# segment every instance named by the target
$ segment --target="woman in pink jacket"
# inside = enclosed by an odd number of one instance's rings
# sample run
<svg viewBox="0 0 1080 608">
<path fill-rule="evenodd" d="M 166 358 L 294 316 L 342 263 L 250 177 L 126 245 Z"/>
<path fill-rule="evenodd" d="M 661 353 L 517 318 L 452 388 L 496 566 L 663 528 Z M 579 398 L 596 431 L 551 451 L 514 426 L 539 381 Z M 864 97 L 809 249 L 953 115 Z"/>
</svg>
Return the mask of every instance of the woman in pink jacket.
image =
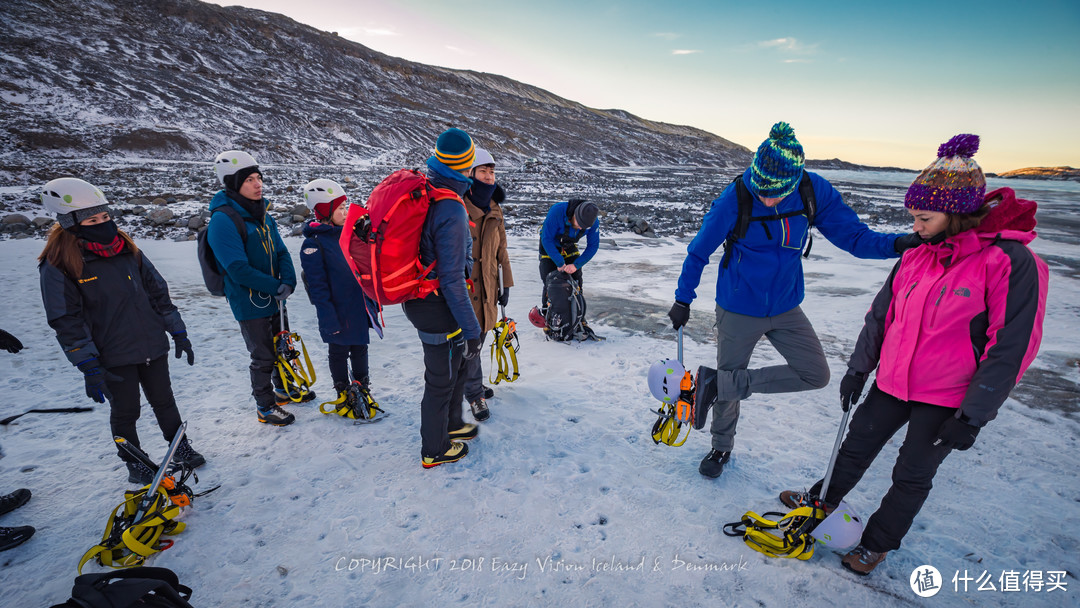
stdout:
<svg viewBox="0 0 1080 608">
<path fill-rule="evenodd" d="M 1009 187 L 985 194 L 985 177 L 972 158 L 980 141 L 976 135 L 957 135 L 939 148 L 938 159 L 918 176 L 905 195 L 905 206 L 914 217 L 914 229 L 927 243 L 906 251 L 872 304 L 840 388 L 843 409 L 857 402 L 869 374 L 877 369 L 876 381 L 853 416 L 849 431 L 840 449 L 825 501 L 827 507 L 838 504 L 860 479 L 887 441 L 907 423 L 907 431 L 892 473 L 892 486 L 866 525 L 859 545 L 841 559 L 844 566 L 860 574 L 868 574 L 901 542 L 928 495 L 938 466 L 952 450 L 968 450 L 982 427 L 991 421 L 1036 355 L 1041 339 L 1048 280 L 1048 266 L 1026 246 L 1034 237 L 1036 202 L 1018 199 Z M 808 492 L 783 491 L 779 499 L 792 508 L 818 498 L 821 481 Z"/>
</svg>

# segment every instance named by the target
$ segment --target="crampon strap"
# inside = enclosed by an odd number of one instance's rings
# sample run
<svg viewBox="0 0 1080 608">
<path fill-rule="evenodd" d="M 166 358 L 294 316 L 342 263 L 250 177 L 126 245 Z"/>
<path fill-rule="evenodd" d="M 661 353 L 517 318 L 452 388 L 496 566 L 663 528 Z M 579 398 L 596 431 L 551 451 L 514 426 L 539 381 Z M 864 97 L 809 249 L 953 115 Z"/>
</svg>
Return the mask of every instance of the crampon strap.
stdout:
<svg viewBox="0 0 1080 608">
<path fill-rule="evenodd" d="M 695 407 L 694 403 L 695 389 L 694 379 L 690 372 L 686 371 L 680 383 L 680 389 L 679 398 L 673 403 L 662 404 L 655 412 L 658 418 L 652 429 L 652 437 L 657 446 L 661 443 L 675 447 L 683 445 L 689 436 L 695 416 Z M 682 426 L 686 426 L 685 435 L 682 435 Z"/>
<path fill-rule="evenodd" d="M 173 540 L 160 538 L 178 534 L 185 529 L 185 523 L 173 521 L 179 514 L 182 506 L 190 505 L 193 495 L 188 487 L 182 483 L 178 483 L 170 476 L 165 476 L 158 488 L 145 514 L 136 522 L 135 518 L 140 504 L 149 488 L 149 484 L 139 490 L 125 491 L 125 501 L 115 508 L 107 523 L 101 543 L 88 550 L 81 558 L 78 567 L 80 575 L 83 565 L 95 558 L 98 564 L 111 568 L 124 568 L 142 565 L 148 557 L 172 546 Z"/>
<path fill-rule="evenodd" d="M 746 513 L 740 521 L 726 524 L 722 528 L 725 535 L 742 538 L 749 548 L 771 557 L 809 560 L 814 554 L 815 540 L 811 534 L 813 530 L 826 516 L 825 510 L 819 506 L 802 506 L 787 513 L 777 512 L 766 512 L 761 515 L 751 511 Z"/>
<path fill-rule="evenodd" d="M 282 331 L 275 336 L 274 340 L 277 357 L 275 365 L 283 384 L 284 391 L 292 402 L 301 402 L 306 395 L 311 392 L 311 388 L 316 380 L 316 374 L 303 341 L 298 333 L 287 331 Z M 295 348 L 299 343 L 299 351 Z M 301 355 L 304 360 L 301 364 Z"/>
<path fill-rule="evenodd" d="M 345 418 L 361 421 L 374 421 L 379 418 L 385 413 L 371 396 L 368 390 L 361 383 L 354 381 L 347 389 L 339 394 L 337 399 L 320 404 L 319 409 L 322 414 L 336 414 Z"/>
<path fill-rule="evenodd" d="M 520 374 L 516 353 L 520 348 L 520 342 L 516 329 L 516 323 L 511 319 L 504 316 L 495 326 L 492 330 L 493 340 L 490 348 L 491 372 L 489 376 L 489 381 L 496 385 L 503 381 L 510 382 L 517 380 Z"/>
</svg>

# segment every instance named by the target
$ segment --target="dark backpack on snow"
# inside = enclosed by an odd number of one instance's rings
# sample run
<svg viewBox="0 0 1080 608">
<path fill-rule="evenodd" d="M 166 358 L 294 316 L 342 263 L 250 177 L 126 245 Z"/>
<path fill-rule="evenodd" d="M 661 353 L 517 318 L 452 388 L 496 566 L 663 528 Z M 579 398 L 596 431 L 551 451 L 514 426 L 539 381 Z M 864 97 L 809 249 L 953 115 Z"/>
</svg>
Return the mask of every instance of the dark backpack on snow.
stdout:
<svg viewBox="0 0 1080 608">
<path fill-rule="evenodd" d="M 224 296 L 224 276 L 208 242 L 207 237 L 209 221 L 207 226 L 200 229 L 197 235 L 197 253 L 204 282 L 211 295 L 218 296 Z M 214 213 L 223 213 L 231 218 L 245 246 L 248 236 L 244 220 L 237 211 L 228 206 L 215 208 L 211 215 L 211 220 Z"/>
<path fill-rule="evenodd" d="M 802 210 L 788 212 L 780 214 L 763 216 L 752 216 L 752 210 L 754 198 L 744 183 L 741 175 L 734 180 L 738 205 L 738 213 L 735 225 L 723 245 L 725 251 L 721 263 L 723 269 L 727 269 L 735 242 L 745 237 L 751 222 L 760 222 L 768 239 L 772 239 L 767 222 L 805 214 L 808 220 L 807 237 L 807 245 L 802 257 L 808 258 L 811 250 L 813 237 L 809 230 L 814 224 L 816 212 L 816 200 L 812 183 L 804 171 L 798 187 L 804 206 Z"/>
<path fill-rule="evenodd" d="M 72 597 L 64 603 L 55 605 L 50 608 L 134 608 L 138 607 L 153 608 L 193 608 L 189 602 L 192 592 L 190 588 L 180 584 L 175 573 L 165 568 L 140 566 L 112 572 L 86 574 L 76 577 L 72 591 Z"/>
<path fill-rule="evenodd" d="M 567 273 L 556 270 L 549 273 L 545 281 L 548 299 L 545 319 L 547 335 L 550 339 L 558 341 L 568 341 L 574 339 L 582 329 L 582 322 L 585 317 L 586 305 L 580 285 Z"/>
</svg>

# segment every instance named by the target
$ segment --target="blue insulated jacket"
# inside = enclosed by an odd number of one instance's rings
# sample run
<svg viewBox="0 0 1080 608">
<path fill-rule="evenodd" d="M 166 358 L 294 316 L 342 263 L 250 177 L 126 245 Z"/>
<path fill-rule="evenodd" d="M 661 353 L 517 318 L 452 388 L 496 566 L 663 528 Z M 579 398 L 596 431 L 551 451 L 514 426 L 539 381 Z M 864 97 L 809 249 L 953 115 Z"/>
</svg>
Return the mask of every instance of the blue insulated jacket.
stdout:
<svg viewBox="0 0 1080 608">
<path fill-rule="evenodd" d="M 300 259 L 305 278 L 305 286 L 310 300 L 316 309 L 321 337 L 327 344 L 356 345 L 369 343 L 369 327 L 377 327 L 377 305 L 366 297 L 348 265 L 340 247 L 341 226 L 313 221 L 304 226 L 303 234 L 306 238 L 301 246 Z"/>
<path fill-rule="evenodd" d="M 213 214 L 207 228 L 207 240 L 224 274 L 225 294 L 236 320 L 241 321 L 269 317 L 278 311 L 274 296 L 282 283 L 296 288 L 296 275 L 289 253 L 278 232 L 275 220 L 268 212 L 264 214 L 262 222 L 257 222 L 245 209 L 222 190 L 215 195 L 209 206 L 210 210 L 229 205 L 245 220 L 248 236 L 245 246 L 231 218 L 223 213 Z M 269 206 L 269 202 L 263 199 L 263 203 Z"/>
<path fill-rule="evenodd" d="M 456 200 L 450 199 L 432 203 L 422 229 L 420 244 L 420 260 L 425 266 L 436 260 L 434 275 L 439 279 L 440 285 L 437 294 L 431 294 L 422 301 L 443 297 L 455 324 L 462 329 L 462 337 L 466 339 L 480 338 L 481 329 L 473 308 L 466 280 L 471 276 L 473 262 L 471 252 L 472 239 L 469 227 L 469 220 L 464 205 Z M 429 163 L 428 177 L 434 187 L 451 189 L 461 197 L 472 182 L 459 174 L 449 175 L 431 168 Z"/>
<path fill-rule="evenodd" d="M 548 212 L 540 231 L 541 258 L 545 254 L 555 263 L 556 267 L 561 267 L 566 263 L 560 251 L 560 242 L 564 236 L 569 240 L 577 242 L 584 235 L 586 239 L 586 249 L 572 262 L 579 268 L 583 266 L 594 257 L 599 247 L 599 218 L 595 220 L 592 226 L 584 227 L 580 230 L 573 228 L 568 216 L 569 202 L 562 202 L 552 205 Z"/>
<path fill-rule="evenodd" d="M 716 288 L 715 302 L 725 310 L 754 317 L 774 316 L 795 309 L 804 299 L 804 281 L 801 257 L 809 230 L 808 219 L 804 214 L 769 222 L 768 235 L 762 222 L 751 222 L 745 237 L 736 241 L 728 268 L 720 267 Z M 839 192 L 824 178 L 807 171 L 813 185 L 816 201 L 815 227 L 833 244 L 859 258 L 882 259 L 899 257 L 894 248 L 894 242 L 900 235 L 872 232 L 843 201 Z M 734 228 L 738 213 L 738 203 L 733 183 L 713 202 L 698 233 L 688 247 L 675 295 L 677 301 L 689 303 L 694 300 L 703 269 Z M 749 168 L 742 178 L 754 197 L 752 216 L 778 215 L 803 209 L 803 202 L 797 188 L 772 209 L 761 203 L 752 187 Z"/>
</svg>

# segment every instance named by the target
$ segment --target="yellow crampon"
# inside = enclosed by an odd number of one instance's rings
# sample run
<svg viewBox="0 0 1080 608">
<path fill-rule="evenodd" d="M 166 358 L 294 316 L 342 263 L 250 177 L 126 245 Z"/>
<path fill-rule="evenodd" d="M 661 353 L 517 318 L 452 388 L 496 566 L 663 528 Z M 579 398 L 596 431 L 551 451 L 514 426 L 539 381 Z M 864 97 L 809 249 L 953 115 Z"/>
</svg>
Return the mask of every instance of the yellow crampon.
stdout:
<svg viewBox="0 0 1080 608">
<path fill-rule="evenodd" d="M 363 385 L 358 382 L 354 381 L 348 388 L 340 393 L 337 399 L 320 404 L 319 409 L 322 414 L 334 414 L 360 422 L 374 422 L 380 420 L 385 413 Z"/>
<path fill-rule="evenodd" d="M 292 402 L 301 402 L 306 395 L 311 392 L 311 388 L 316 380 L 316 374 L 303 341 L 299 334 L 285 330 L 278 333 L 274 338 L 275 350 L 277 357 L 275 365 L 283 384 L 284 391 Z M 300 361 L 301 354 L 305 363 Z M 299 343 L 299 352 L 295 347 Z"/>
<path fill-rule="evenodd" d="M 680 383 L 680 389 L 679 398 L 673 403 L 666 403 L 656 410 L 659 417 L 654 425 L 652 432 L 652 438 L 656 444 L 663 443 L 670 446 L 677 447 L 683 445 L 689 436 L 695 416 L 694 405 L 695 386 L 693 378 L 689 371 L 685 371 Z M 684 425 L 686 426 L 685 435 L 680 436 Z"/>
<path fill-rule="evenodd" d="M 490 359 L 492 363 L 490 367 L 489 381 L 496 385 L 503 381 L 512 382 L 519 378 L 519 368 L 516 353 L 520 348 L 520 341 L 516 331 L 516 323 L 511 319 L 504 316 L 495 326 L 492 330 L 493 339 L 490 349 Z"/>
<path fill-rule="evenodd" d="M 165 477 L 163 483 L 159 485 L 145 514 L 136 521 L 139 506 L 150 486 L 146 486 L 139 490 L 125 491 L 125 501 L 115 508 L 108 522 L 100 544 L 93 547 L 82 556 L 78 566 L 79 574 L 84 565 L 93 558 L 102 566 L 118 569 L 139 566 L 149 557 L 172 546 L 174 541 L 160 538 L 164 535 L 177 535 L 185 529 L 185 524 L 173 520 L 179 514 L 182 505 L 190 504 L 191 495 L 182 491 L 172 497 L 169 490 L 177 488 L 171 477 Z"/>
<path fill-rule="evenodd" d="M 818 506 L 802 506 L 787 513 L 775 512 L 767 512 L 761 515 L 753 512 L 747 512 L 740 521 L 724 524 L 723 531 L 725 535 L 741 537 L 749 548 L 771 557 L 788 558 L 807 560 L 814 555 L 815 539 L 811 534 L 813 530 L 826 516 L 825 510 Z"/>
</svg>

